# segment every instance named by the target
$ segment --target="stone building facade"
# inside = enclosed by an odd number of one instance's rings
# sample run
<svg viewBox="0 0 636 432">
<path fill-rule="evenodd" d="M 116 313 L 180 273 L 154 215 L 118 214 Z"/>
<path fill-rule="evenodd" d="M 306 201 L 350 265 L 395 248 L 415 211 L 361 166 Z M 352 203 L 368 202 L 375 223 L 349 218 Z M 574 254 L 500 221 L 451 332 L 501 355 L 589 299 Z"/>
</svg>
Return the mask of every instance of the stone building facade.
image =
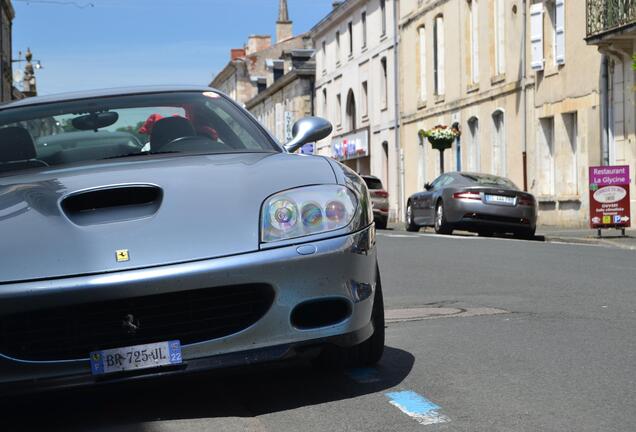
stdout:
<svg viewBox="0 0 636 432">
<path fill-rule="evenodd" d="M 283 73 L 282 64 L 279 60 L 284 53 L 299 49 L 311 49 L 311 40 L 307 34 L 302 34 L 298 36 L 292 36 L 292 22 L 289 18 L 286 0 L 280 0 L 279 15 L 276 25 L 276 32 L 277 36 L 276 43 L 272 44 L 271 35 L 250 35 L 244 47 L 231 50 L 229 63 L 216 75 L 209 85 L 221 91 L 243 105 L 254 97 L 265 88 L 271 85 L 278 76 Z"/>
<path fill-rule="evenodd" d="M 586 34 L 587 43 L 598 48 L 602 56 L 600 88 L 601 102 L 601 138 L 602 148 L 601 160 L 603 165 L 629 165 L 632 180 L 636 179 L 636 107 L 634 93 L 636 77 L 632 67 L 632 57 L 636 51 L 636 1 L 630 0 L 613 1 L 607 0 L 586 0 L 587 19 Z M 636 184 L 631 185 L 631 214 L 636 215 Z"/>
<path fill-rule="evenodd" d="M 293 124 L 302 117 L 314 115 L 314 91 L 315 71 L 314 50 L 308 49 L 299 49 L 286 52 L 278 59 L 281 63 L 283 73 L 276 75 L 275 80 L 273 69 L 266 79 L 272 83 L 254 97 L 245 103 L 245 107 L 283 144 L 291 140 Z M 313 145 L 308 145 L 301 150 L 313 154 Z M 273 67 L 275 62 L 271 62 Z"/>
<path fill-rule="evenodd" d="M 390 218 L 396 219 L 400 199 L 399 152 L 399 114 L 397 94 L 397 34 L 396 30 L 397 0 L 349 0 L 334 4 L 334 9 L 310 31 L 316 53 L 316 82 L 315 86 L 316 114 L 330 120 L 335 127 L 331 136 L 317 144 L 317 153 L 335 158 L 361 174 L 370 174 L 379 177 L 389 193 L 390 207 Z"/>
<path fill-rule="evenodd" d="M 12 60 L 12 22 L 15 16 L 15 12 L 10 0 L 0 0 L 0 102 L 10 101 L 13 97 L 13 83 Z"/>
<path fill-rule="evenodd" d="M 583 226 L 588 218 L 587 167 L 601 160 L 599 92 L 601 55 L 585 43 L 585 12 L 576 0 L 402 0 L 400 18 L 400 80 L 402 115 L 401 141 L 404 153 L 405 196 L 420 190 L 439 174 L 439 153 L 418 137 L 418 131 L 429 129 L 439 124 L 459 126 L 462 134 L 445 156 L 445 170 L 486 172 L 508 177 L 520 187 L 535 194 L 539 202 L 541 224 Z"/>
</svg>

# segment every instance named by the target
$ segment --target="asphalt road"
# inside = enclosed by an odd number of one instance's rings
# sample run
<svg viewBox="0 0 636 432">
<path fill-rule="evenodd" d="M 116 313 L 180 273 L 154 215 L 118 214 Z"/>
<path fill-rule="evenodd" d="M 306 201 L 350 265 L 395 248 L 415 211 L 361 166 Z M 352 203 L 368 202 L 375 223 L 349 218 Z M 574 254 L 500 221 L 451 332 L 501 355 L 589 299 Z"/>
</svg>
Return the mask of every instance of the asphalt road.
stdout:
<svg viewBox="0 0 636 432">
<path fill-rule="evenodd" d="M 95 431 L 411 431 L 514 432 L 519 431 L 634 432 L 636 423 L 636 252 L 599 246 L 559 244 L 457 236 L 451 237 L 384 231 L 379 234 L 380 264 L 387 310 L 395 319 L 388 323 L 386 353 L 378 367 L 333 374 L 316 371 L 303 364 L 238 374 L 201 376 L 183 381 L 165 381 L 137 386 L 129 385 L 16 399 L 0 407 L 0 431 L 36 430 Z M 406 309 L 462 311 L 433 319 L 400 321 L 400 312 Z M 494 307 L 501 313 L 473 316 L 468 312 L 487 310 Z"/>
</svg>

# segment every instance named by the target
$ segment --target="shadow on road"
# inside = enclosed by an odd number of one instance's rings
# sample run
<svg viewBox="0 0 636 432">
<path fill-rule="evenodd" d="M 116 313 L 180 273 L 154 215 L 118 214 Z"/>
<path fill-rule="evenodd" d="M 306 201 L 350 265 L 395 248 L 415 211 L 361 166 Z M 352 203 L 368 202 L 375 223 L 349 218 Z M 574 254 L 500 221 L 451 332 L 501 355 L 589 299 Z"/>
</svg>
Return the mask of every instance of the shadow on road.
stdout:
<svg viewBox="0 0 636 432">
<path fill-rule="evenodd" d="M 373 369 L 374 379 L 362 384 L 347 376 L 346 372 L 323 372 L 315 370 L 308 363 L 295 363 L 241 372 L 219 373 L 192 376 L 184 379 L 164 379 L 133 384 L 119 384 L 92 389 L 47 393 L 42 395 L 15 398 L 1 408 L 6 414 L 0 422 L 0 430 L 12 431 L 33 430 L 62 430 L 66 431 L 109 430 L 140 432 L 148 430 L 144 423 L 161 420 L 185 420 L 226 417 L 250 417 L 302 407 L 347 399 L 382 391 L 394 387 L 403 381 L 411 371 L 414 361 L 414 356 L 403 350 L 387 347 L 380 363 Z M 9 421 L 6 429 L 1 423 Z"/>
</svg>

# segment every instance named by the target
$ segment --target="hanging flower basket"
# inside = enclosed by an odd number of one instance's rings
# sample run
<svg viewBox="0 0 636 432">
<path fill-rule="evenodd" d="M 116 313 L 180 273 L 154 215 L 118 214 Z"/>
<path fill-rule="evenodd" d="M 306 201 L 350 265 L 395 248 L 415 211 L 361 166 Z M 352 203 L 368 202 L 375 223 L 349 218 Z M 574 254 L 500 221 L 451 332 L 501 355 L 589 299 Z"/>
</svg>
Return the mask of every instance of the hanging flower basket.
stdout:
<svg viewBox="0 0 636 432">
<path fill-rule="evenodd" d="M 457 129 L 448 127 L 448 126 L 439 125 L 428 131 L 420 130 L 419 133 L 420 137 L 426 137 L 431 144 L 432 148 L 441 151 L 451 148 L 453 143 L 457 137 L 459 137 L 460 133 Z"/>
</svg>

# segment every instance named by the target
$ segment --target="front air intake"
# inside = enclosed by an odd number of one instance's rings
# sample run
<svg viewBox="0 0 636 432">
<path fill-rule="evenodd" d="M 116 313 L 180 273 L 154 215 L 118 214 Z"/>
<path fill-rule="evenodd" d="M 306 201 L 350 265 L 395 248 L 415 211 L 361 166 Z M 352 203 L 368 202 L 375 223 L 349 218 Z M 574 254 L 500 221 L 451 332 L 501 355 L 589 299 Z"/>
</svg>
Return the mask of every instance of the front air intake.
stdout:
<svg viewBox="0 0 636 432">
<path fill-rule="evenodd" d="M 328 299 L 314 300 L 303 303 L 295 307 L 291 315 L 291 322 L 293 326 L 299 329 L 313 329 L 337 324 L 348 318 L 351 314 L 351 309 L 350 302 L 343 298 L 330 298 Z"/>
</svg>

